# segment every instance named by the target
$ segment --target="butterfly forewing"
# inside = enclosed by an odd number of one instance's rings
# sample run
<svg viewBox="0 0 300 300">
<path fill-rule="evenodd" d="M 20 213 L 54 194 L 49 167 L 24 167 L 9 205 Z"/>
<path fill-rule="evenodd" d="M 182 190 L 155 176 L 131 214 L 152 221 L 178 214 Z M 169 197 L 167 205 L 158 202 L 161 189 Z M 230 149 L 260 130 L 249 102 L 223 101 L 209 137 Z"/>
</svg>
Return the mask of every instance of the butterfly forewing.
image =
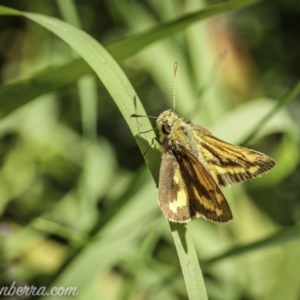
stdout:
<svg viewBox="0 0 300 300">
<path fill-rule="evenodd" d="M 193 129 L 194 135 L 197 142 L 199 152 L 201 157 L 202 157 L 206 167 L 212 175 L 218 184 L 225 186 L 229 185 L 233 183 L 250 179 L 257 177 L 268 171 L 275 166 L 275 162 L 270 157 L 260 152 L 225 142 L 213 136 L 208 132 L 203 130 L 195 126 Z"/>
<path fill-rule="evenodd" d="M 169 220 L 176 222 L 186 222 L 196 217 L 201 216 L 209 220 L 216 222 L 227 222 L 231 220 L 232 216 L 230 208 L 224 196 L 214 180 L 206 169 L 196 157 L 183 146 L 179 145 L 178 149 L 173 151 L 169 149 L 163 153 L 159 181 L 159 203 L 164 214 Z"/>
</svg>

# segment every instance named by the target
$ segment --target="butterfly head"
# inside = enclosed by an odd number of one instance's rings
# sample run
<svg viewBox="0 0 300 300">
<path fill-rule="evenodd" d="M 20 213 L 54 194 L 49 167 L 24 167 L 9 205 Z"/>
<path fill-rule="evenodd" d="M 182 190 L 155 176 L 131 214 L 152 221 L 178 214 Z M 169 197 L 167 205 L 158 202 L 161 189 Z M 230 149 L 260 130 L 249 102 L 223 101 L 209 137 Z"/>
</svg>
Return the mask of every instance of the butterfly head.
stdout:
<svg viewBox="0 0 300 300">
<path fill-rule="evenodd" d="M 159 115 L 156 121 L 156 125 L 159 135 L 159 136 L 162 143 L 165 139 L 166 138 L 170 138 L 172 135 L 175 123 L 179 119 L 177 115 L 171 110 L 166 110 Z"/>
</svg>

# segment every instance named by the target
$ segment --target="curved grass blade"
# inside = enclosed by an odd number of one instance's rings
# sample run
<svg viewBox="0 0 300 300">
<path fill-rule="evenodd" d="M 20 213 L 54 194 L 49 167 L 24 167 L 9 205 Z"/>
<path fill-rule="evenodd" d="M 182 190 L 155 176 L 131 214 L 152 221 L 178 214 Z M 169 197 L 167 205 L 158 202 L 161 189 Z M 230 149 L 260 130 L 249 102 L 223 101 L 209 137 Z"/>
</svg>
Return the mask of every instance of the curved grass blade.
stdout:
<svg viewBox="0 0 300 300">
<path fill-rule="evenodd" d="M 202 261 L 202 266 L 207 267 L 214 263 L 218 262 L 224 259 L 237 257 L 237 256 L 249 253 L 253 251 L 260 250 L 264 248 L 268 248 L 271 246 L 276 246 L 281 245 L 284 243 L 289 242 L 300 239 L 300 227 L 300 226 L 283 229 L 271 235 L 256 242 L 246 245 L 232 248 L 228 250 L 221 254 L 206 260 Z"/>
<path fill-rule="evenodd" d="M 1 118 L 12 112 L 16 109 L 29 102 L 39 96 L 46 93 L 55 91 L 69 84 L 73 83 L 86 73 L 91 71 L 86 63 L 81 59 L 75 59 L 60 66 L 51 67 L 36 73 L 33 77 L 26 79 L 19 80 L 15 82 L 4 85 L 0 88 L 0 102 Z"/>
<path fill-rule="evenodd" d="M 56 90 L 75 81 L 81 76 L 89 72 L 89 68 L 81 58 L 77 58 L 72 61 L 60 66 L 49 69 L 39 72 L 31 78 L 8 84 L 0 88 L 0 104 L 2 116 L 5 116 L 17 108 L 42 94 Z M 145 32 L 139 33 L 109 45 L 106 48 L 116 60 L 121 60 L 135 54 L 147 46 L 161 39 L 181 31 L 196 22 L 200 21 L 218 14 L 246 7 L 259 1 L 256 0 L 247 0 L 243 1 L 232 1 L 211 6 L 202 10 L 186 15 L 180 17 L 174 20 L 160 24 Z M 0 5 L 0 15 L 13 15 L 22 13 Z M 34 84 L 34 89 L 31 88 Z"/>
<path fill-rule="evenodd" d="M 171 21 L 163 23 L 143 32 L 129 37 L 112 44 L 107 47 L 108 51 L 117 59 L 120 59 L 122 57 L 128 57 L 134 54 L 138 51 L 150 44 L 156 41 L 170 36 L 185 29 L 192 24 L 198 21 L 223 13 L 243 8 L 256 3 L 260 1 L 256 0 L 245 0 L 243 1 L 237 0 L 233 1 L 229 1 L 224 3 L 212 5 L 206 8 L 183 16 Z M 118 50 L 122 49 L 122 51 Z"/>
<path fill-rule="evenodd" d="M 273 109 L 268 112 L 259 122 L 257 122 L 255 126 L 251 132 L 241 143 L 242 145 L 246 145 L 256 136 L 258 132 L 265 124 L 278 110 L 284 106 L 285 106 L 297 96 L 300 92 L 300 82 L 296 82 L 298 83 L 288 92 L 274 105 Z"/>
<path fill-rule="evenodd" d="M 104 48 L 96 41 L 84 32 L 68 24 L 56 19 L 42 15 L 31 13 L 21 12 L 14 10 L 0 7 L 0 13 L 23 16 L 42 26 L 59 37 L 77 51 L 96 73 L 99 78 L 107 89 L 113 99 L 121 112 L 130 129 L 135 137 L 142 151 L 145 152 L 145 146 L 138 137 L 140 130 L 146 129 L 150 129 L 150 121 L 146 118 L 142 118 L 138 127 L 135 120 L 130 119 L 130 115 L 135 111 L 134 100 L 139 104 L 138 113 L 145 113 L 130 83 L 123 72 L 114 60 Z M 189 266 L 193 266 L 193 274 L 201 274 L 196 253 L 190 238 L 188 238 L 188 248 L 187 257 L 189 261 Z M 192 286 L 194 295 L 199 286 L 204 286 L 203 277 L 191 275 L 192 283 L 186 277 L 186 283 Z M 73 271 L 72 276 L 66 268 L 61 278 L 64 278 L 60 282 L 61 285 L 68 285 L 77 276 Z M 83 281 L 82 275 L 86 273 L 81 271 L 88 266 L 84 266 L 86 261 L 79 257 L 79 264 L 76 265 L 76 269 L 81 270 L 80 276 L 77 280 Z M 91 245 L 89 245 L 89 257 L 97 257 L 99 250 Z M 158 164 L 159 159 L 155 159 L 156 163 L 150 163 L 148 167 L 153 171 L 155 164 Z M 117 247 L 121 249 L 120 245 L 111 244 L 109 250 L 110 251 Z M 191 270 L 188 266 L 184 271 L 185 278 Z M 184 227 L 178 225 L 178 231 Z M 149 162 L 149 155 L 144 158 Z M 205 296 L 205 288 L 201 291 Z M 198 295 L 197 298 L 193 297 L 190 299 L 200 299 Z M 181 260 L 182 255 L 178 256 Z M 182 265 L 186 266 L 184 261 Z M 188 254 L 193 252 L 193 255 Z M 191 289 L 188 286 L 188 291 Z"/>
</svg>

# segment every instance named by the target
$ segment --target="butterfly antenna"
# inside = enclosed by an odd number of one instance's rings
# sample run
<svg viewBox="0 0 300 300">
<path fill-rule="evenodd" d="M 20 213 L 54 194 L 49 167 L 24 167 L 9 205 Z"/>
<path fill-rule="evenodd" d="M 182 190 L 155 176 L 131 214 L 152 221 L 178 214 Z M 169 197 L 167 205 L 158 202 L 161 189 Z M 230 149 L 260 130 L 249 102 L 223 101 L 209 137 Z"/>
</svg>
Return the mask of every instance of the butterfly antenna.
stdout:
<svg viewBox="0 0 300 300">
<path fill-rule="evenodd" d="M 173 81 L 172 83 L 173 87 L 172 85 L 173 95 L 173 111 L 175 112 L 176 96 L 176 76 L 178 67 L 178 63 L 177 60 L 174 64 L 173 71 Z"/>
<path fill-rule="evenodd" d="M 157 116 L 145 115 L 135 114 L 131 114 L 130 118 L 136 118 L 143 117 L 157 119 Z"/>
</svg>

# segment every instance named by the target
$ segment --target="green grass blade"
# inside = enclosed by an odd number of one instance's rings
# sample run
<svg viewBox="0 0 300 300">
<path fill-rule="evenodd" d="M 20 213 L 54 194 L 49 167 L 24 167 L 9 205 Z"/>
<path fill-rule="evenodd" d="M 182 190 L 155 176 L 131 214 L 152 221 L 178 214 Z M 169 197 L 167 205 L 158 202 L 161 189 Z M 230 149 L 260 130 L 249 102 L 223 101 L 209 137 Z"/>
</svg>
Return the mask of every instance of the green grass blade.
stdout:
<svg viewBox="0 0 300 300">
<path fill-rule="evenodd" d="M 266 122 L 271 119 L 278 110 L 284 106 L 285 106 L 297 96 L 300 92 L 300 82 L 298 82 L 295 86 L 274 105 L 273 109 L 268 112 L 259 122 L 257 122 L 255 126 L 251 132 L 241 143 L 241 144 L 246 145 L 257 135 L 258 131 L 262 129 Z"/>
<path fill-rule="evenodd" d="M 142 151 L 146 150 L 140 140 L 138 131 L 151 128 L 148 118 L 143 118 L 138 126 L 135 120 L 130 119 L 130 115 L 134 112 L 136 108 L 133 104 L 138 102 L 136 94 L 125 75 L 114 60 L 104 48 L 92 38 L 84 32 L 71 26 L 68 24 L 56 19 L 37 14 L 29 13 L 24 13 L 8 10 L 7 13 L 12 14 L 21 15 L 39 24 L 55 34 L 72 47 L 76 51 L 80 54 L 95 72 L 113 98 L 118 107 L 140 146 Z M 201 294 L 206 295 L 203 279 L 194 247 L 190 238 L 186 238 L 187 252 L 181 251 L 184 249 L 183 245 L 182 225 L 178 225 L 174 231 L 175 239 L 178 233 L 179 239 L 176 239 L 176 246 L 180 252 L 179 256 L 180 260 L 184 259 L 182 262 L 188 292 L 191 296 L 191 299 L 199 299 L 199 287 L 201 287 Z M 72 284 L 74 277 L 70 277 L 70 272 L 61 272 L 61 283 L 66 284 Z M 90 245 L 88 253 L 88 258 L 93 259 L 100 250 L 97 246 Z M 73 268 L 80 269 L 79 274 L 84 268 L 86 260 L 82 258 Z M 122 247 L 113 244 L 111 249 L 109 248 L 108 252 L 115 248 L 122 249 Z M 145 114 L 139 102 L 138 112 Z M 159 159 L 156 159 L 156 163 L 150 163 L 150 168 L 158 164 Z M 102 250 L 108 248 L 100 243 Z M 125 245 L 125 240 L 120 242 Z M 121 255 L 117 251 L 116 256 Z M 74 272 L 71 274 L 76 274 L 79 272 Z M 126 235 L 123 236 L 127 239 Z M 84 280 L 83 278 L 78 280 Z"/>
<path fill-rule="evenodd" d="M 31 78 L 23 80 L 2 86 L 0 90 L 0 104 L 2 116 L 5 116 L 19 107 L 27 103 L 33 99 L 45 93 L 54 91 L 77 80 L 81 76 L 87 73 L 90 69 L 80 57 L 69 62 L 64 65 L 56 67 L 39 72 Z M 120 60 L 124 59 L 139 52 L 142 48 L 170 35 L 181 31 L 194 23 L 216 15 L 222 13 L 235 9 L 240 9 L 257 2 L 257 0 L 247 0 L 245 1 L 235 1 L 214 5 L 208 8 L 183 16 L 171 21 L 160 24 L 147 31 L 136 34 L 107 46 L 106 48 L 115 59 Z M 22 13 L 0 5 L 0 15 L 21 15 Z M 34 84 L 34 90 L 32 87 Z"/>
<path fill-rule="evenodd" d="M 279 231 L 273 234 L 268 237 L 252 243 L 243 246 L 235 247 L 221 254 L 206 260 L 202 262 L 203 267 L 207 267 L 214 263 L 218 262 L 225 259 L 232 258 L 236 257 L 240 255 L 250 253 L 254 251 L 260 250 L 264 248 L 268 248 L 271 246 L 277 246 L 287 242 L 300 239 L 300 227 L 292 227 L 290 228 L 286 228 Z"/>
<path fill-rule="evenodd" d="M 170 226 L 172 231 L 172 234 L 176 248 L 184 278 L 187 290 L 188 295 L 190 300 L 194 300 L 199 299 L 203 300 L 208 299 L 207 296 L 205 285 L 202 273 L 199 264 L 196 251 L 193 243 L 192 238 L 189 232 L 184 224 L 179 224 L 170 222 Z"/>
<path fill-rule="evenodd" d="M 76 59 L 59 66 L 51 67 L 36 73 L 34 76 L 28 79 L 19 80 L 15 82 L 4 85 L 0 88 L 0 97 L 1 117 L 5 116 L 12 112 L 16 109 L 29 102 L 39 96 L 46 93 L 56 91 L 61 88 L 76 81 L 84 74 L 90 71 L 90 69 L 86 63 L 81 59 Z"/>
<path fill-rule="evenodd" d="M 134 120 L 130 119 L 130 115 L 135 112 L 134 99 L 138 102 L 137 95 L 123 72 L 116 62 L 105 49 L 103 46 L 83 31 L 76 28 L 64 22 L 54 18 L 39 14 L 19 11 L 0 6 L 0 15 L 17 15 L 25 17 L 40 25 L 53 33 L 64 41 L 80 55 L 95 72 L 113 98 L 134 135 L 139 134 L 139 129 Z M 146 118 L 140 121 L 145 123 L 149 130 L 150 124 Z M 139 113 L 144 113 L 140 104 Z"/>
<path fill-rule="evenodd" d="M 216 15 L 238 9 L 241 9 L 260 1 L 255 0 L 246 0 L 242 1 L 236 0 L 214 5 L 212 5 L 209 7 L 183 16 L 171 21 L 163 23 L 141 33 L 126 38 L 108 46 L 108 50 L 118 59 L 131 56 L 141 49 L 154 42 L 163 38 L 169 37 L 172 35 L 185 29 L 189 26 L 194 23 Z"/>
<path fill-rule="evenodd" d="M 131 131 L 136 138 L 136 140 L 143 153 L 148 149 L 149 143 L 154 137 L 153 131 L 143 135 L 143 139 L 139 137 L 139 132 L 148 130 L 152 126 L 147 118 L 140 118 L 139 125 L 135 119 L 130 118 L 131 114 L 137 111 L 141 114 L 146 114 L 136 93 L 125 75 L 114 59 L 110 55 L 103 46 L 86 33 L 68 24 L 57 19 L 37 14 L 16 11 L 16 15 L 21 15 L 35 22 L 44 27 L 59 37 L 77 52 L 95 72 L 112 97 L 123 116 Z M 150 168 L 153 172 L 157 173 L 156 169 L 159 161 L 156 151 L 149 151 L 149 155 L 145 157 L 146 162 L 156 167 Z M 150 161 L 155 162 L 151 164 Z"/>
</svg>

